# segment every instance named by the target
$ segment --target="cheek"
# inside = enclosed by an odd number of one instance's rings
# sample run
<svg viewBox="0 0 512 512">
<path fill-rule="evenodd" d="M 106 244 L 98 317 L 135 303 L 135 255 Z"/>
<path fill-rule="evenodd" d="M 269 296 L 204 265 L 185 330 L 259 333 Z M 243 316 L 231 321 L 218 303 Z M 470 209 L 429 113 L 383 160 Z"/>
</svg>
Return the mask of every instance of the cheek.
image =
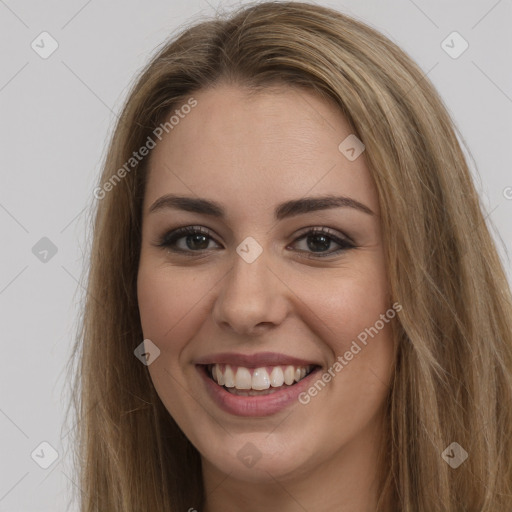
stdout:
<svg viewBox="0 0 512 512">
<path fill-rule="evenodd" d="M 394 357 L 394 347 L 391 325 L 397 314 L 389 299 L 388 289 L 384 271 L 380 263 L 366 266 L 365 272 L 346 272 L 337 279 L 302 282 L 300 295 L 305 302 L 300 314 L 315 334 L 329 349 L 331 358 L 327 370 L 331 370 L 330 375 L 325 375 L 327 385 L 334 393 L 327 393 L 332 401 L 332 411 L 352 410 L 354 414 L 353 421 L 361 424 L 368 420 L 381 405 L 391 382 Z M 320 402 L 313 398 L 320 394 L 325 395 L 322 390 L 323 386 L 319 384 L 304 401 L 315 400 L 318 406 Z"/>
<path fill-rule="evenodd" d="M 294 287 L 306 307 L 300 313 L 304 318 L 308 316 L 310 325 L 316 325 L 321 334 L 320 338 L 327 342 L 337 354 L 342 353 L 350 347 L 351 341 L 376 323 L 387 310 L 391 307 L 384 265 L 380 258 L 368 258 L 359 265 L 359 270 L 341 269 L 337 272 L 311 275 L 306 279 L 297 279 Z M 379 330 L 388 332 L 387 327 Z"/>
<path fill-rule="evenodd" d="M 158 344 L 168 345 L 168 340 L 173 340 L 172 346 L 179 346 L 180 341 L 187 338 L 185 328 L 190 318 L 195 315 L 207 293 L 209 288 L 204 280 L 200 280 L 189 271 L 174 271 L 168 268 L 160 268 L 142 263 L 139 269 L 137 286 L 138 292 L 138 300 L 142 329 L 145 337 L 153 340 Z M 163 346 L 162 348 L 167 349 L 171 346 Z"/>
<path fill-rule="evenodd" d="M 199 316 L 205 313 L 201 308 L 210 286 L 191 271 L 178 270 L 163 266 L 155 261 L 150 262 L 142 259 L 138 274 L 137 291 L 142 330 L 145 339 L 150 339 L 160 349 L 160 355 L 148 368 L 154 386 L 165 407 L 184 432 L 194 432 L 194 418 L 204 413 L 200 408 L 196 409 L 197 403 L 190 399 L 191 394 L 182 392 L 187 388 L 187 380 L 190 376 L 191 368 L 185 369 L 186 353 L 189 342 L 193 339 L 200 321 Z"/>
</svg>

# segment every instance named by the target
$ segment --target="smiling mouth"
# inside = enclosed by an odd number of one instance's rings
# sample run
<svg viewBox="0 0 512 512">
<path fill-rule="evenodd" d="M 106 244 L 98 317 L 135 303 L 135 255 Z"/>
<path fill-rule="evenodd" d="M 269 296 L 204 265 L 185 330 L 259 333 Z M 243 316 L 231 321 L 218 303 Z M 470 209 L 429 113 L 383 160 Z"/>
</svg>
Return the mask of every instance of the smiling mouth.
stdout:
<svg viewBox="0 0 512 512">
<path fill-rule="evenodd" d="M 250 368 L 225 364 L 209 364 L 203 366 L 207 376 L 226 391 L 234 395 L 243 396 L 261 396 L 277 392 L 292 387 L 320 367 L 316 365 L 299 366 L 289 365 L 268 366 L 256 368 Z"/>
</svg>

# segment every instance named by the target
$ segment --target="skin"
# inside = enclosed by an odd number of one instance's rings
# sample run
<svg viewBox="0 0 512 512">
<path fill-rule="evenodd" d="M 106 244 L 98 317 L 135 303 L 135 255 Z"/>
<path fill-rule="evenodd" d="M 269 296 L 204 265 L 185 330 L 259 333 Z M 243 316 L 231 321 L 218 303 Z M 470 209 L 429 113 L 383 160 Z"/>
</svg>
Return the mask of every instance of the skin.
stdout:
<svg viewBox="0 0 512 512">
<path fill-rule="evenodd" d="M 239 417 L 223 411 L 209 398 L 194 363 L 199 357 L 221 352 L 255 353 L 264 351 L 279 352 L 312 361 L 320 361 L 325 371 L 344 353 L 361 332 L 373 325 L 391 307 L 382 243 L 377 192 L 363 155 L 350 162 L 337 147 L 353 131 L 337 107 L 310 92 L 284 86 L 249 97 L 246 90 L 232 84 L 221 84 L 194 94 L 198 105 L 168 133 L 151 153 L 149 175 L 143 205 L 143 231 L 138 279 L 138 298 L 143 332 L 162 352 L 148 368 L 157 392 L 170 414 L 201 454 L 207 499 L 205 512 L 244 510 L 367 512 L 376 510 L 377 456 L 382 443 L 383 412 L 392 376 L 394 349 L 389 322 L 307 405 L 295 403 L 276 414 L 255 418 Z M 327 194 L 344 195 L 365 204 L 374 216 L 347 206 L 327 209 L 275 221 L 274 207 L 284 201 Z M 225 219 L 169 208 L 149 213 L 150 205 L 167 193 L 206 198 L 220 203 L 228 213 Z M 334 240 L 325 248 L 309 247 L 303 235 L 310 227 L 329 228 L 337 237 L 351 236 L 357 247 L 322 258 L 321 254 L 341 248 Z M 177 243 L 188 254 L 177 254 L 157 245 L 164 234 L 183 226 L 204 226 L 211 235 L 200 245 L 185 234 Z M 264 252 L 250 265 L 235 250 L 248 235 L 256 239 Z M 236 455 L 250 441 L 262 456 L 254 466 L 246 467 Z"/>
</svg>

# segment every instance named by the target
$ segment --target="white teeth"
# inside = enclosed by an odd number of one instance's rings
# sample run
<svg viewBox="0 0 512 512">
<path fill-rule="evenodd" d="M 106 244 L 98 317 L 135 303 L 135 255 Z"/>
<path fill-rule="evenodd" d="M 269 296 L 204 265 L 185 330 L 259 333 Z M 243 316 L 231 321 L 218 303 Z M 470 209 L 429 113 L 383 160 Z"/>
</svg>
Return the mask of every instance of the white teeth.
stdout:
<svg viewBox="0 0 512 512">
<path fill-rule="evenodd" d="M 270 378 L 266 369 L 264 368 L 259 368 L 254 370 L 252 377 L 252 389 L 257 390 L 264 390 L 270 388 Z"/>
<path fill-rule="evenodd" d="M 270 383 L 272 387 L 279 387 L 283 385 L 284 381 L 284 376 L 282 368 L 277 366 L 278 367 L 274 367 L 271 373 L 270 378 Z"/>
<path fill-rule="evenodd" d="M 292 366 L 287 366 L 284 372 L 284 381 L 287 385 L 291 385 L 294 383 L 295 371 L 294 367 Z"/>
<path fill-rule="evenodd" d="M 224 374 L 224 385 L 229 388 L 235 387 L 235 377 L 233 371 L 229 365 L 226 365 L 225 371 Z M 217 374 L 222 373 L 218 367 L 218 371 Z"/>
<path fill-rule="evenodd" d="M 252 383 L 252 378 L 249 370 L 243 367 L 239 367 L 236 373 L 235 387 L 238 389 L 251 389 Z"/>
<path fill-rule="evenodd" d="M 218 384 L 222 386 L 225 385 L 225 378 L 223 373 L 218 365 L 214 365 L 212 371 L 212 377 L 216 380 Z M 215 374 L 213 374 L 213 370 L 215 370 Z"/>
<path fill-rule="evenodd" d="M 303 379 L 311 368 L 311 366 L 303 367 L 304 366 L 297 367 L 290 365 L 285 367 L 279 366 L 272 367 L 270 375 L 266 367 L 257 368 L 252 371 L 244 367 L 236 367 L 236 373 L 230 365 L 213 364 L 211 368 L 211 373 L 212 379 L 220 385 L 229 388 L 235 388 L 241 390 L 251 390 L 262 391 L 267 390 L 271 387 L 276 388 L 282 387 L 285 384 L 289 386 Z"/>
</svg>

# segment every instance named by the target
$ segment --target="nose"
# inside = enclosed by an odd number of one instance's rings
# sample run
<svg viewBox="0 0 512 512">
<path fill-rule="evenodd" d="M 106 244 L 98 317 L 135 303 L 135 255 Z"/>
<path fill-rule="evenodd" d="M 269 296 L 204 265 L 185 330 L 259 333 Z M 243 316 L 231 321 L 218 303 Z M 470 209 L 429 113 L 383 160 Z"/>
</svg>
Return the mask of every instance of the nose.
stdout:
<svg viewBox="0 0 512 512">
<path fill-rule="evenodd" d="M 220 290 L 213 307 L 213 316 L 216 323 L 220 327 L 241 335 L 257 334 L 264 330 L 274 328 L 282 323 L 289 311 L 290 305 L 289 297 L 290 291 L 285 284 L 268 265 L 264 253 L 250 264 L 236 254 L 232 268 L 221 281 Z"/>
</svg>

